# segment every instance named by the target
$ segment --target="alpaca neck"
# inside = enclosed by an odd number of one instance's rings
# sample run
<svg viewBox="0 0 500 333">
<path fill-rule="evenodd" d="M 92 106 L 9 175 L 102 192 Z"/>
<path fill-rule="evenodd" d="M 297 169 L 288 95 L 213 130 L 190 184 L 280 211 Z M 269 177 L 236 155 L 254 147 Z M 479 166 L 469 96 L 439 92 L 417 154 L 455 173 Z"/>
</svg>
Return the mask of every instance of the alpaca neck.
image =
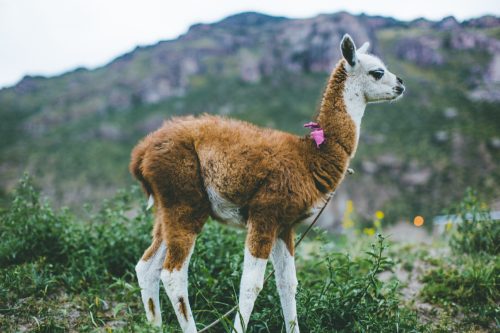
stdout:
<svg viewBox="0 0 500 333">
<path fill-rule="evenodd" d="M 345 147 L 350 156 L 354 156 L 359 137 L 361 121 L 366 107 L 366 102 L 360 86 L 353 77 L 349 77 L 345 67 L 345 60 L 341 60 L 332 73 L 324 93 L 319 113 L 317 117 L 317 121 L 324 130 L 326 139 L 325 144 L 339 144 Z"/>
<path fill-rule="evenodd" d="M 348 77 L 344 91 L 344 100 L 347 112 L 350 116 L 355 125 L 356 135 L 355 147 L 357 147 L 359 140 L 361 124 L 362 118 L 364 114 L 366 106 L 366 102 L 363 94 L 359 86 L 355 84 L 354 80 Z M 355 149 L 351 156 L 353 158 L 356 148 Z"/>
<path fill-rule="evenodd" d="M 356 83 L 353 78 L 349 76 L 345 68 L 345 61 L 341 60 L 332 73 L 324 93 L 319 113 L 316 121 L 324 131 L 325 141 L 318 149 L 310 139 L 310 148 L 312 160 L 310 167 L 319 190 L 323 192 L 333 191 L 341 181 L 348 167 L 350 160 L 355 153 L 359 138 L 359 131 L 366 104 L 360 87 Z"/>
</svg>

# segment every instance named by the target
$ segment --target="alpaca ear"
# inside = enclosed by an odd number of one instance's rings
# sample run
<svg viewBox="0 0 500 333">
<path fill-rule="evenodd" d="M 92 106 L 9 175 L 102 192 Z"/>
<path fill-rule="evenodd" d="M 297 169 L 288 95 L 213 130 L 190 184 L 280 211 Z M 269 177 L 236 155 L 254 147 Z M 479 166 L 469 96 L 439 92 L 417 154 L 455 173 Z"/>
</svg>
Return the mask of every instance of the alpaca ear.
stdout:
<svg viewBox="0 0 500 333">
<path fill-rule="evenodd" d="M 352 68 L 353 67 L 355 66 L 357 62 L 356 53 L 356 47 L 353 40 L 352 39 L 348 34 L 345 34 L 342 39 L 341 42 L 341 51 L 343 56 Z"/>
<path fill-rule="evenodd" d="M 369 42 L 365 42 L 356 52 L 360 54 L 363 54 L 367 52 L 370 45 L 370 43 Z"/>
</svg>

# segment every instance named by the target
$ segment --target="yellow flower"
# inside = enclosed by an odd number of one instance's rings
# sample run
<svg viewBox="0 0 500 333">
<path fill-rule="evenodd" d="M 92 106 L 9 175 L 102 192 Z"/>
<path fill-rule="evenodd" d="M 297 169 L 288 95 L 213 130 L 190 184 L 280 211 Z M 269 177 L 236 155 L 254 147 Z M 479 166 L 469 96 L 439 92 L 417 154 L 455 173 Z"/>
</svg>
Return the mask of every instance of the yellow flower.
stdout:
<svg viewBox="0 0 500 333">
<path fill-rule="evenodd" d="M 446 231 L 450 231 L 453 225 L 451 220 L 448 220 L 445 226 Z"/>
<path fill-rule="evenodd" d="M 366 235 L 371 236 L 373 236 L 375 233 L 375 229 L 373 228 L 364 228 L 363 231 Z"/>
<path fill-rule="evenodd" d="M 342 223 L 344 229 L 348 229 L 353 227 L 354 225 L 354 221 L 353 223 L 352 219 L 348 218 L 349 219 L 345 219 Z"/>
<path fill-rule="evenodd" d="M 353 212 L 354 208 L 353 202 L 352 200 L 348 200 L 346 203 L 346 213 L 349 214 Z"/>
<path fill-rule="evenodd" d="M 375 213 L 375 217 L 379 220 L 382 220 L 384 217 L 385 216 L 383 212 L 379 210 L 380 211 L 376 211 Z"/>
<path fill-rule="evenodd" d="M 346 207 L 343 218 L 342 223 L 343 228 L 346 229 L 352 228 L 354 225 L 354 223 L 351 217 L 351 215 L 354 209 L 352 200 L 348 200 L 346 203 Z"/>
</svg>

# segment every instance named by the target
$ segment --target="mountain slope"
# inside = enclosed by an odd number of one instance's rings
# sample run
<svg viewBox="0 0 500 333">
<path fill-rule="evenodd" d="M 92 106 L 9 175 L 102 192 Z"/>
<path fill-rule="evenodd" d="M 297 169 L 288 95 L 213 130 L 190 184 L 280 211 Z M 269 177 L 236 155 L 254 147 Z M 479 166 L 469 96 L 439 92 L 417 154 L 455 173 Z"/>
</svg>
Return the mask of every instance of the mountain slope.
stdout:
<svg viewBox="0 0 500 333">
<path fill-rule="evenodd" d="M 7 193 L 24 169 L 34 173 L 44 191 L 62 204 L 78 205 L 82 201 L 98 201 L 131 182 L 127 172 L 128 154 L 137 140 L 148 132 L 160 126 L 163 119 L 173 115 L 211 113 L 226 115 L 302 134 L 301 124 L 312 118 L 329 72 L 340 56 L 338 46 L 343 33 L 349 32 L 359 44 L 369 39 L 374 54 L 379 54 L 393 72 L 404 78 L 408 88 L 407 96 L 397 104 L 369 105 L 364 119 L 360 147 L 353 166 L 358 172 L 345 181 L 335 203 L 341 209 L 347 199 L 353 199 L 359 214 L 369 217 L 376 209 L 383 209 L 391 217 L 406 219 L 418 213 L 427 216 L 438 213 L 449 203 L 461 195 L 466 186 L 478 187 L 491 202 L 500 198 L 500 117 L 499 113 L 500 51 L 500 18 L 488 16 L 464 22 L 449 17 L 437 22 L 422 20 L 404 22 L 385 17 L 355 16 L 343 12 L 297 20 L 252 13 L 242 13 L 213 24 L 198 24 L 177 39 L 134 50 L 95 70 L 80 69 L 54 78 L 26 77 L 14 87 L 0 90 L 1 170 L 0 185 Z"/>
</svg>

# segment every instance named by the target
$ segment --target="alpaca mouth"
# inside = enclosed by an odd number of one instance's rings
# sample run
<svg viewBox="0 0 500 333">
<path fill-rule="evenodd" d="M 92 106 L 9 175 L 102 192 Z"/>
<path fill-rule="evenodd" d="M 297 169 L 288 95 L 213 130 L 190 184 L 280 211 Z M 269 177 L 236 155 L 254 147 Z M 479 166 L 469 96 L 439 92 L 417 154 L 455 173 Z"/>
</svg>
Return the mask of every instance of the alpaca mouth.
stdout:
<svg viewBox="0 0 500 333">
<path fill-rule="evenodd" d="M 395 87 L 394 86 L 393 91 L 396 94 L 389 100 L 392 102 L 396 101 L 402 97 L 405 90 L 406 90 L 404 86 L 403 85 L 399 85 Z"/>
<path fill-rule="evenodd" d="M 394 92 L 398 95 L 402 95 L 405 90 L 405 87 L 402 85 L 398 86 L 397 86 L 393 88 Z"/>
<path fill-rule="evenodd" d="M 402 98 L 403 96 L 403 92 L 399 93 L 398 93 L 391 98 L 390 101 L 391 103 L 396 101 Z"/>
</svg>

